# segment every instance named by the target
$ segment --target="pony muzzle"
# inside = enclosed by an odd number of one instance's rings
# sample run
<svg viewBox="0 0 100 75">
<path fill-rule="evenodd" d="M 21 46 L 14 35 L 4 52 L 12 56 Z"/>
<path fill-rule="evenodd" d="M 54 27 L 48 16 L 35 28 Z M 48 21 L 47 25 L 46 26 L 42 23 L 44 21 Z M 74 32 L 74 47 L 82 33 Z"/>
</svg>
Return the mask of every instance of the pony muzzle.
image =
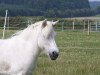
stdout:
<svg viewBox="0 0 100 75">
<path fill-rule="evenodd" d="M 50 55 L 51 60 L 56 60 L 58 58 L 59 54 L 58 52 L 54 51 L 50 53 L 49 52 L 49 57 Z"/>
</svg>

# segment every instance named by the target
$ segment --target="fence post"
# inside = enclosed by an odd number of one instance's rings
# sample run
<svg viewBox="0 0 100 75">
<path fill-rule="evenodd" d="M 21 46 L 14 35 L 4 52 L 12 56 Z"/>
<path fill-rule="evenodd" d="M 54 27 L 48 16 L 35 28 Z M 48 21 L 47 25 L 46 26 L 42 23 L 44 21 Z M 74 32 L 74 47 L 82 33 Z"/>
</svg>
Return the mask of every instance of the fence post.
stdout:
<svg viewBox="0 0 100 75">
<path fill-rule="evenodd" d="M 75 28 L 75 22 L 73 20 L 73 31 Z"/>
<path fill-rule="evenodd" d="M 8 31 L 9 29 L 9 16 L 8 19 L 8 25 L 7 23 L 8 27 Z"/>
<path fill-rule="evenodd" d="M 29 27 L 29 20 L 27 22 Z"/>
<path fill-rule="evenodd" d="M 4 25 L 3 34 L 2 38 L 3 40 L 5 36 L 5 32 L 6 26 L 7 16 L 8 10 L 6 10 L 5 20 Z"/>
<path fill-rule="evenodd" d="M 96 20 L 95 24 L 96 26 L 96 32 L 98 30 L 98 26 L 97 28 L 98 24 Z"/>
<path fill-rule="evenodd" d="M 85 31 L 85 24 L 86 24 L 84 20 L 84 27 L 83 31 Z"/>
<path fill-rule="evenodd" d="M 62 33 L 64 29 L 64 21 L 62 24 Z"/>
<path fill-rule="evenodd" d="M 88 35 L 90 35 L 90 21 L 88 19 Z"/>
</svg>

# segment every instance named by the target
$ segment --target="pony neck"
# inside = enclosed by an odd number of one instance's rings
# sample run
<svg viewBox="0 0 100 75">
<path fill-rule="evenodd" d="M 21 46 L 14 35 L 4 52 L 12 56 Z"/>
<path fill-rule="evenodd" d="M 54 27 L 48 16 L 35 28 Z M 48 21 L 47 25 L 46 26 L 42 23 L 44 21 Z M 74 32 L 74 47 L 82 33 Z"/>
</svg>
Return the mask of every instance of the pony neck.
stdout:
<svg viewBox="0 0 100 75">
<path fill-rule="evenodd" d="M 37 28 L 33 28 L 30 26 L 28 27 L 21 32 L 18 36 L 20 38 L 21 38 L 29 43 L 34 47 L 31 47 L 35 49 L 34 50 L 32 49 L 33 54 L 34 52 L 33 56 L 34 55 L 33 59 L 35 59 L 33 61 L 37 61 L 37 59 L 41 51 L 38 46 L 38 37 L 40 33 L 39 29 Z M 33 62 L 35 63 L 37 62 Z"/>
<path fill-rule="evenodd" d="M 29 43 L 33 46 L 35 50 L 37 55 L 39 55 L 41 51 L 39 48 L 38 43 L 38 38 L 41 31 L 40 32 L 39 28 L 32 28 L 32 26 L 27 27 L 26 29 L 22 30 L 22 32 L 16 37 L 20 38 L 25 41 Z"/>
</svg>

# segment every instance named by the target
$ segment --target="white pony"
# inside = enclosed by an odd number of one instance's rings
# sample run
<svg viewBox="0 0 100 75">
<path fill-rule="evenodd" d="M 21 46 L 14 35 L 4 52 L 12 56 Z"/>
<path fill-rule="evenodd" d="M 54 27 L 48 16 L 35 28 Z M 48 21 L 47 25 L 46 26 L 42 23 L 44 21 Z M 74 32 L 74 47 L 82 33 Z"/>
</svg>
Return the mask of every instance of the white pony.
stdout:
<svg viewBox="0 0 100 75">
<path fill-rule="evenodd" d="M 34 68 L 36 64 L 37 59 L 39 55 L 42 52 L 40 51 L 44 51 L 52 60 L 56 60 L 59 54 L 59 51 L 57 47 L 54 39 L 55 35 L 54 28 L 53 30 L 53 25 L 54 25 L 59 21 L 54 22 L 45 20 L 44 21 L 36 22 L 36 23 L 29 26 L 25 29 L 16 34 L 10 38 L 2 40 L 0 40 L 0 75 L 32 75 L 32 71 Z"/>
</svg>

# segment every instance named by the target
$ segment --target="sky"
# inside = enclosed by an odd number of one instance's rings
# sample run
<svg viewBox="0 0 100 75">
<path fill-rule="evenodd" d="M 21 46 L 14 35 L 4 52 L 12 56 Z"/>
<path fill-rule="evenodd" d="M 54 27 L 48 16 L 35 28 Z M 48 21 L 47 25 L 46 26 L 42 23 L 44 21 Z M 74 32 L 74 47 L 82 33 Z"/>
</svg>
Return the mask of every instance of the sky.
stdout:
<svg viewBox="0 0 100 75">
<path fill-rule="evenodd" d="M 100 0 L 88 0 L 91 1 L 100 1 Z"/>
</svg>

